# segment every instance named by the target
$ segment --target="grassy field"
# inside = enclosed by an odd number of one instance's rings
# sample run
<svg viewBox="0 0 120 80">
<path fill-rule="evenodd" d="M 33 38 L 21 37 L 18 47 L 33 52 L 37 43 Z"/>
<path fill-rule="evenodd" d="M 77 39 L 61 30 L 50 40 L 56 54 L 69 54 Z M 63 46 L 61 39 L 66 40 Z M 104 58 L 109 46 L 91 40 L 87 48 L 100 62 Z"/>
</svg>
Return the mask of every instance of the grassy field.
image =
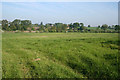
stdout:
<svg viewBox="0 0 120 80">
<path fill-rule="evenodd" d="M 87 29 L 98 29 L 98 27 L 87 27 Z"/>
<path fill-rule="evenodd" d="M 116 33 L 3 33 L 2 42 L 2 64 L 3 70 L 2 77 L 5 78 L 117 78 L 118 74 L 118 62 L 117 64 L 118 58 L 117 60 L 118 54 L 118 34 Z"/>
</svg>

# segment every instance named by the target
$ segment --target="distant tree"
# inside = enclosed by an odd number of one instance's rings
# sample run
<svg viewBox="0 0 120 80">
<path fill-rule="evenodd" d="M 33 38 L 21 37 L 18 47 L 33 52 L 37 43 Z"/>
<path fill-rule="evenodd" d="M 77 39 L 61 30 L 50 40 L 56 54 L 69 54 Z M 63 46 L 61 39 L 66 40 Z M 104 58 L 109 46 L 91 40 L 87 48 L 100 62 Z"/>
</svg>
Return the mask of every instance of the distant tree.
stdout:
<svg viewBox="0 0 120 80">
<path fill-rule="evenodd" d="M 43 25 L 43 22 L 41 22 L 40 25 Z"/>
<path fill-rule="evenodd" d="M 30 20 L 22 20 L 21 23 L 21 29 L 23 30 L 27 30 L 27 28 L 32 26 L 32 24 Z"/>
<path fill-rule="evenodd" d="M 75 28 L 80 27 L 80 25 L 77 21 L 76 23 L 73 23 L 73 27 Z"/>
<path fill-rule="evenodd" d="M 21 20 L 17 19 L 16 19 L 12 22 L 13 26 L 14 24 L 17 30 L 21 30 Z"/>
<path fill-rule="evenodd" d="M 62 29 L 62 30 L 66 31 L 67 29 L 67 24 L 63 24 Z"/>
<path fill-rule="evenodd" d="M 2 20 L 2 29 L 8 31 L 9 31 L 9 27 L 8 26 L 9 22 L 6 20 Z"/>
<path fill-rule="evenodd" d="M 14 23 L 12 22 L 8 23 L 10 24 L 10 29 L 13 31 L 17 30 L 16 29 L 16 27 Z"/>
<path fill-rule="evenodd" d="M 47 23 L 51 26 L 53 26 L 53 24 L 51 23 Z"/>
<path fill-rule="evenodd" d="M 87 26 L 90 27 L 90 25 Z"/>
<path fill-rule="evenodd" d="M 79 26 L 84 27 L 84 24 L 82 23 L 79 24 L 81 25 Z"/>
<path fill-rule="evenodd" d="M 73 32 L 73 29 L 70 29 L 67 31 L 72 32 Z"/>
<path fill-rule="evenodd" d="M 115 29 L 115 25 L 111 25 L 113 26 L 110 28 Z"/>
<path fill-rule="evenodd" d="M 73 27 L 72 22 L 70 25 L 69 23 L 69 28 L 72 29 Z"/>
<path fill-rule="evenodd" d="M 51 27 L 51 25 L 49 24 L 45 24 L 45 28 Z"/>
<path fill-rule="evenodd" d="M 116 30 L 120 31 L 120 25 L 115 25 L 115 30 L 118 31 Z"/>
<path fill-rule="evenodd" d="M 107 24 L 103 24 L 101 28 L 102 29 L 105 31 L 106 29 L 107 31 L 108 25 Z"/>
<path fill-rule="evenodd" d="M 44 28 L 45 29 L 43 25 L 41 25 L 39 29 L 39 31 L 44 32 Z"/>
<path fill-rule="evenodd" d="M 85 30 L 86 29 L 83 25 L 82 27 L 81 25 L 80 30 Z"/>
<path fill-rule="evenodd" d="M 55 23 L 54 27 L 55 25 L 56 29 L 57 32 L 62 32 L 62 28 L 63 24 L 61 23 Z"/>
<path fill-rule="evenodd" d="M 38 27 L 38 24 L 33 24 L 37 27 Z"/>
<path fill-rule="evenodd" d="M 73 23 L 74 32 L 77 32 L 80 28 L 80 24 L 77 22 L 75 23 Z"/>
<path fill-rule="evenodd" d="M 51 27 L 51 32 L 56 32 L 56 27 L 54 26 Z"/>
<path fill-rule="evenodd" d="M 77 23 L 79 22 L 72 23 L 67 25 L 67 24 L 60 23 L 56 23 L 54 24 L 48 23 L 44 25 L 43 26 L 43 22 L 42 22 L 39 24 L 32 24 L 30 20 L 23 20 L 15 19 L 14 21 L 10 22 L 6 20 L 4 20 L 0 21 L 0 25 L 2 25 L 2 29 L 8 31 L 13 30 L 11 31 L 19 30 L 23 31 L 26 30 L 30 30 L 31 32 L 31 29 L 34 30 L 36 29 L 32 27 L 39 27 L 40 32 L 67 32 L 65 31 L 74 32 L 80 32 L 78 31 L 83 32 L 89 32 L 87 31 L 92 32 L 113 32 L 111 31 L 115 32 L 119 32 L 120 30 L 120 25 L 116 25 L 108 26 L 107 24 L 103 24 L 101 27 L 99 24 L 97 29 L 90 30 L 92 29 L 86 29 L 86 28 L 83 23 Z M 107 30 L 108 28 L 111 29 L 115 29 L 113 30 Z M 87 26 L 90 27 L 90 25 Z M 106 30 L 108 31 L 105 31 Z"/>
<path fill-rule="evenodd" d="M 51 25 L 49 24 L 45 24 L 45 30 L 44 28 L 45 32 L 51 32 L 52 30 L 51 29 Z"/>
<path fill-rule="evenodd" d="M 45 30 L 45 26 L 44 28 L 43 22 L 41 22 L 39 28 L 40 26 L 39 30 L 40 32 L 44 32 Z"/>
<path fill-rule="evenodd" d="M 45 30 L 44 25 L 40 25 L 39 31 L 42 32 L 44 32 L 44 28 Z"/>
<path fill-rule="evenodd" d="M 80 30 L 82 30 L 82 31 L 86 29 L 83 23 L 80 23 Z"/>
<path fill-rule="evenodd" d="M 98 25 L 98 28 L 100 28 L 100 25 Z"/>
<path fill-rule="evenodd" d="M 109 29 L 111 29 L 111 26 L 108 26 Z"/>
<path fill-rule="evenodd" d="M 34 30 L 36 29 L 32 28 L 33 31 L 36 31 Z"/>
</svg>

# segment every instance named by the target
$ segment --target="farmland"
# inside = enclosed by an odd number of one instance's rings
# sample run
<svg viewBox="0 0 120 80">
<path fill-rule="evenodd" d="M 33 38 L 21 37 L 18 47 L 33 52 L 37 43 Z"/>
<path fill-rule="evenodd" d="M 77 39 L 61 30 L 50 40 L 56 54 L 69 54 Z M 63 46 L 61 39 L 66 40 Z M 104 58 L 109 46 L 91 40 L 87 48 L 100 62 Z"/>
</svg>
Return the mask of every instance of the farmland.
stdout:
<svg viewBox="0 0 120 80">
<path fill-rule="evenodd" d="M 13 33 L 7 32 L 2 34 L 2 77 L 5 78 L 117 78 L 118 76 L 118 44 L 119 42 L 117 33 Z"/>
</svg>

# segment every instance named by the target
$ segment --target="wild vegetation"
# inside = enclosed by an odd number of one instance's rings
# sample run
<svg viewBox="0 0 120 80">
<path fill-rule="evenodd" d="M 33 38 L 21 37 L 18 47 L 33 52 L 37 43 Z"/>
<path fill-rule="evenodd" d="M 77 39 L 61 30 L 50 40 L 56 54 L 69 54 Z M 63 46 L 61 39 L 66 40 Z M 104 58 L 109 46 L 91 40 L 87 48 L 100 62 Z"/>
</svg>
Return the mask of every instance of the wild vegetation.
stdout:
<svg viewBox="0 0 120 80">
<path fill-rule="evenodd" d="M 98 27 L 93 27 L 89 25 L 87 26 L 89 27 L 84 26 L 84 23 L 79 23 L 77 22 L 69 24 L 58 23 L 52 24 L 53 23 L 43 24 L 43 22 L 42 22 L 39 24 L 31 24 L 33 23 L 29 20 L 23 20 L 15 19 L 15 20 L 11 22 L 6 20 L 2 20 L 1 22 L 2 26 L 2 30 L 7 31 L 14 31 L 18 32 L 23 31 L 21 32 L 26 31 L 33 32 L 31 31 L 35 32 L 33 31 L 40 32 L 82 32 L 89 33 L 87 32 L 98 33 L 118 33 L 120 29 L 120 26 L 118 25 L 114 25 L 110 26 L 106 24 L 101 25 L 103 26 L 98 25 Z"/>
<path fill-rule="evenodd" d="M 5 78 L 114 78 L 114 79 L 118 77 L 118 52 L 120 40 L 119 42 L 118 38 L 118 34 L 116 33 L 11 33 L 5 32 L 7 33 L 3 33 L 2 44 L 2 77 Z"/>
</svg>

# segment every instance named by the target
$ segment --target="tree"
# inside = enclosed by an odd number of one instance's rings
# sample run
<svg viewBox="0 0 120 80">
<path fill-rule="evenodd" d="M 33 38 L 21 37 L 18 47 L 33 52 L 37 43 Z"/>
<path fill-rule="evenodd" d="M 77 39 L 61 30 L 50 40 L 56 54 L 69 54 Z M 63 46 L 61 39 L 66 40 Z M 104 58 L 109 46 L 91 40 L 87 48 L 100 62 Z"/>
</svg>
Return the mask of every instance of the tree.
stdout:
<svg viewBox="0 0 120 80">
<path fill-rule="evenodd" d="M 76 23 L 73 23 L 73 27 L 75 32 L 76 32 L 80 29 L 80 25 L 77 21 Z"/>
<path fill-rule="evenodd" d="M 36 31 L 34 30 L 36 29 L 32 28 L 33 31 Z"/>
<path fill-rule="evenodd" d="M 16 19 L 12 22 L 13 26 L 14 24 L 17 30 L 21 30 L 21 20 L 17 19 Z"/>
<path fill-rule="evenodd" d="M 100 27 L 100 25 L 98 25 L 98 30 Z"/>
<path fill-rule="evenodd" d="M 63 24 L 62 29 L 62 30 L 66 31 L 67 29 L 67 24 Z"/>
<path fill-rule="evenodd" d="M 63 24 L 61 23 L 55 23 L 54 27 L 55 25 L 56 29 L 57 32 L 62 32 L 62 28 Z"/>
<path fill-rule="evenodd" d="M 17 30 L 16 29 L 16 27 L 13 23 L 13 22 L 8 23 L 10 24 L 10 29 L 13 31 Z"/>
<path fill-rule="evenodd" d="M 82 27 L 81 25 L 80 30 L 82 30 L 82 31 L 86 29 L 83 25 Z"/>
<path fill-rule="evenodd" d="M 45 27 L 45 32 L 49 32 L 47 31 L 51 32 L 52 30 L 51 29 L 51 25 L 50 24 L 46 24 Z"/>
<path fill-rule="evenodd" d="M 80 23 L 80 29 L 81 31 L 85 30 L 84 24 L 82 23 Z"/>
<path fill-rule="evenodd" d="M 41 22 L 40 25 L 43 25 L 43 22 Z"/>
<path fill-rule="evenodd" d="M 69 23 L 69 28 L 72 29 L 73 27 L 72 22 L 70 25 Z"/>
<path fill-rule="evenodd" d="M 47 31 L 51 32 L 56 32 L 56 28 L 58 27 L 50 23 L 49 23 L 45 25 L 45 31 L 49 30 Z M 57 24 L 56 23 L 56 25 L 57 25 Z"/>
<path fill-rule="evenodd" d="M 22 20 L 21 23 L 21 30 L 27 30 L 27 28 L 32 26 L 32 24 L 30 20 Z"/>
<path fill-rule="evenodd" d="M 116 30 L 120 31 L 120 25 L 115 25 L 115 30 L 118 31 Z"/>
<path fill-rule="evenodd" d="M 52 26 L 50 24 L 46 24 L 45 27 L 47 28 Z"/>
<path fill-rule="evenodd" d="M 101 28 L 102 29 L 105 31 L 106 29 L 107 31 L 108 25 L 107 24 L 103 24 Z"/>
<path fill-rule="evenodd" d="M 115 25 L 112 25 L 112 29 L 115 29 Z"/>
<path fill-rule="evenodd" d="M 43 33 L 44 29 L 44 25 L 40 25 L 39 31 L 42 31 Z"/>
<path fill-rule="evenodd" d="M 8 24 L 9 24 L 7 20 L 2 20 L 2 29 L 8 31 L 9 29 Z"/>
<path fill-rule="evenodd" d="M 40 26 L 39 31 L 44 32 L 45 30 L 43 23 L 42 21 L 40 24 Z"/>
<path fill-rule="evenodd" d="M 80 26 L 83 27 L 85 25 L 82 23 L 80 23 Z"/>
<path fill-rule="evenodd" d="M 80 25 L 77 21 L 76 23 L 73 23 L 73 27 L 75 28 L 80 27 Z"/>
<path fill-rule="evenodd" d="M 87 26 L 90 27 L 90 25 Z"/>
<path fill-rule="evenodd" d="M 51 32 L 56 32 L 56 27 L 54 26 L 51 27 Z"/>
<path fill-rule="evenodd" d="M 108 26 L 109 29 L 111 29 L 111 26 Z"/>
<path fill-rule="evenodd" d="M 38 28 L 38 24 L 34 24 L 36 28 L 37 26 Z"/>
<path fill-rule="evenodd" d="M 100 31 L 99 29 L 101 29 L 100 25 L 98 25 L 97 29 L 95 30 Z"/>
</svg>

